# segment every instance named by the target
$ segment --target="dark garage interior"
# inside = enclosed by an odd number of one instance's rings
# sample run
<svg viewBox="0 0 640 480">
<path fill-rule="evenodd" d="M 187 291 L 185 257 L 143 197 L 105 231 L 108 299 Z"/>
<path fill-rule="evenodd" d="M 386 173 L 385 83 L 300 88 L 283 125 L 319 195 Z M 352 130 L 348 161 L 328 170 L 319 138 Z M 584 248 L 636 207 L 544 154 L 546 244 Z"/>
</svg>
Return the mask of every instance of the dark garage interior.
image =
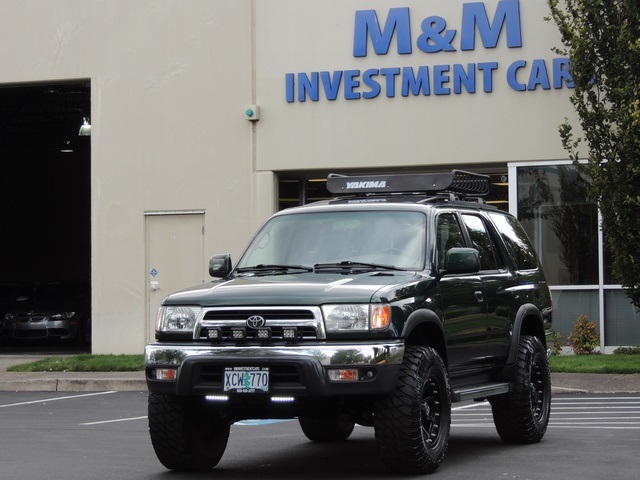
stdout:
<svg viewBox="0 0 640 480">
<path fill-rule="evenodd" d="M 25 305 L 53 285 L 57 296 L 81 296 L 84 305 L 90 305 L 91 235 L 90 138 L 90 85 L 88 81 L 40 84 L 0 85 L 0 157 L 2 164 L 0 179 L 0 220 L 3 226 L 0 241 L 0 319 L 3 323 L 3 345 L 16 343 L 34 345 L 59 340 L 61 344 L 81 343 L 75 325 L 70 338 L 64 338 L 60 328 L 37 329 L 25 330 L 15 339 L 10 330 L 14 329 L 5 318 L 8 312 L 21 310 L 21 301 Z M 31 316 L 22 318 L 22 323 L 46 325 L 38 316 L 43 301 L 36 305 L 30 305 L 28 309 Z M 90 312 L 83 313 L 83 323 L 90 321 Z"/>
</svg>

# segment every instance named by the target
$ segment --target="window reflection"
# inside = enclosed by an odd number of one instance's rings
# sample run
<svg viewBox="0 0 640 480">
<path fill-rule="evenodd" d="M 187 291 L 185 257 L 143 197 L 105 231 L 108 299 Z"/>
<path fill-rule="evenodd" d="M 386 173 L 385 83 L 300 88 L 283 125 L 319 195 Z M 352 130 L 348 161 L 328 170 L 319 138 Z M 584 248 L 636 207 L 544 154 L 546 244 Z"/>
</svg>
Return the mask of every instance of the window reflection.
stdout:
<svg viewBox="0 0 640 480">
<path fill-rule="evenodd" d="M 539 254 L 549 283 L 556 285 L 589 285 L 598 284 L 598 227 L 597 206 L 586 199 L 586 180 L 580 171 L 573 165 L 523 167 L 517 168 L 518 180 L 518 214 L 522 224 Z"/>
</svg>

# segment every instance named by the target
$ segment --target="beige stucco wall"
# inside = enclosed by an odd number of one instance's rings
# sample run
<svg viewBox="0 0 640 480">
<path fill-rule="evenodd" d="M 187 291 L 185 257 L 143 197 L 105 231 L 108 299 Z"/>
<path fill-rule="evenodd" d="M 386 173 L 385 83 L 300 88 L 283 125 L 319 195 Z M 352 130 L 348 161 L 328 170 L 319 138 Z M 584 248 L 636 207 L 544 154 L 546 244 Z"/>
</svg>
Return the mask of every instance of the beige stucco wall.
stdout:
<svg viewBox="0 0 640 480">
<path fill-rule="evenodd" d="M 244 119 L 244 105 L 252 102 L 251 5 L 249 0 L 206 1 L 52 0 L 33 1 L 11 0 L 0 2 L 0 84 L 86 78 L 91 79 L 92 105 L 92 241 L 93 353 L 140 353 L 146 340 L 147 324 L 144 219 L 144 211 L 205 209 L 206 252 L 240 251 L 239 241 L 245 241 L 273 207 L 273 201 L 255 199 L 254 190 L 269 199 L 275 194 L 268 174 L 253 177 L 252 124 Z"/>
<path fill-rule="evenodd" d="M 352 51 L 355 10 L 376 9 L 382 20 L 390 7 L 410 7 L 414 39 L 424 18 L 435 14 L 447 19 L 450 28 L 459 28 L 462 2 L 443 0 L 402 2 L 350 0 L 3 0 L 0 4 L 0 84 L 52 81 L 86 78 L 91 80 L 92 108 L 92 229 L 93 353 L 140 353 L 146 340 L 148 275 L 145 269 L 144 212 L 197 209 L 205 211 L 205 254 L 229 251 L 236 257 L 254 230 L 275 208 L 274 170 L 466 164 L 564 158 L 556 127 L 570 112 L 567 89 L 516 93 L 507 86 L 501 70 L 495 73 L 494 92 L 441 96 L 401 97 L 351 101 L 285 102 L 285 73 L 497 61 L 504 68 L 515 59 L 554 58 L 550 50 L 557 37 L 554 28 L 543 21 L 547 8 L 544 0 L 520 1 L 524 47 L 516 49 L 477 47 L 475 51 L 425 54 L 416 49 L 411 55 L 387 54 L 355 58 Z M 244 106 L 253 102 L 261 106 L 261 119 L 254 123 L 244 118 Z M 489 12 L 497 1 L 485 1 Z"/>
</svg>

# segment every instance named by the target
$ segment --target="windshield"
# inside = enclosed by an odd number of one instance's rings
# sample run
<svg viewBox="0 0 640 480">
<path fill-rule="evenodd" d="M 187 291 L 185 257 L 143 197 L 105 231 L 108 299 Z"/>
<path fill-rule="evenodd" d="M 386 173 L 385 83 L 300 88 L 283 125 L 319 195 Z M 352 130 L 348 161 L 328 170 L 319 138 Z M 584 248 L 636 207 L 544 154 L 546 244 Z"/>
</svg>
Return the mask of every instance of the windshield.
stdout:
<svg viewBox="0 0 640 480">
<path fill-rule="evenodd" d="M 307 213 L 286 215 L 272 218 L 256 236 L 236 267 L 243 268 L 259 265 L 288 265 L 307 266 L 343 262 L 356 262 L 394 266 L 402 269 L 413 270 L 422 270 L 424 263 L 424 251 L 426 228 L 426 217 L 420 212 L 388 211 L 356 212 L 352 211 L 342 212 Z"/>
</svg>

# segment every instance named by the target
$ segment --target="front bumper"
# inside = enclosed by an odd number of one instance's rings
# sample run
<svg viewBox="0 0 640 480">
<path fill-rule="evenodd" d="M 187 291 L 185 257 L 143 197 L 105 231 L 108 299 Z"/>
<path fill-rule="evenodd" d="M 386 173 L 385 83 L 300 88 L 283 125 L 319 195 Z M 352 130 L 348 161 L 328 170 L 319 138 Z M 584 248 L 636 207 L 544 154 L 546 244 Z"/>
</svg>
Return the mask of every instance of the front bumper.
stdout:
<svg viewBox="0 0 640 480">
<path fill-rule="evenodd" d="M 145 349 L 146 378 L 149 391 L 153 393 L 180 395 L 216 395 L 225 394 L 223 386 L 224 368 L 229 367 L 269 367 L 271 378 L 269 395 L 285 395 L 299 397 L 318 397 L 360 395 L 386 395 L 394 390 L 398 373 L 401 366 L 405 348 L 403 341 L 385 342 L 360 342 L 356 344 L 329 343 L 283 346 L 228 346 L 193 344 L 150 344 Z M 356 368 L 359 373 L 357 381 L 330 381 L 327 371 L 333 368 Z M 158 369 L 176 368 L 175 380 L 158 380 L 157 375 Z"/>
<path fill-rule="evenodd" d="M 70 340 L 74 338 L 77 331 L 77 322 L 72 320 L 51 320 L 46 317 L 42 320 L 37 321 L 23 320 L 5 320 L 3 327 L 4 334 L 8 337 L 18 340 L 40 340 L 52 338 L 63 340 Z"/>
</svg>

